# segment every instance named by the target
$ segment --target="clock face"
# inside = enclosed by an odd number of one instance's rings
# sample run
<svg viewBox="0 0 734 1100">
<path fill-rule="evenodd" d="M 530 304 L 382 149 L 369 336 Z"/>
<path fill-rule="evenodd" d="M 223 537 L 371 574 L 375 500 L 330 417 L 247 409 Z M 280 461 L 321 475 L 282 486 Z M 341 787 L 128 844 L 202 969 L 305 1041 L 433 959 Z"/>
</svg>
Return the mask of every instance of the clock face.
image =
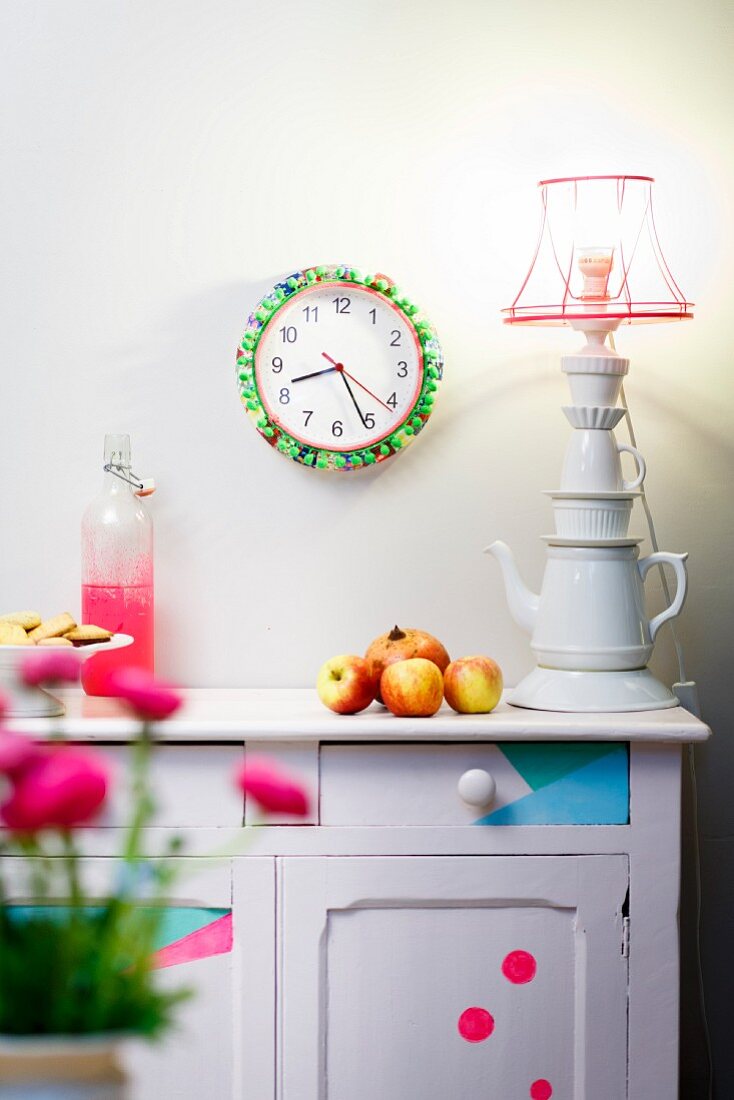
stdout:
<svg viewBox="0 0 734 1100">
<path fill-rule="evenodd" d="M 371 289 L 336 282 L 313 285 L 284 306 L 270 323 L 257 348 L 255 370 L 258 391 L 270 418 L 301 442 L 318 449 L 346 452 L 374 445 L 401 424 L 414 405 L 422 383 L 423 363 L 420 345 L 410 320 L 385 298 Z"/>
<path fill-rule="evenodd" d="M 307 465 L 349 470 L 381 461 L 408 445 L 423 427 L 430 414 L 443 363 L 433 328 L 384 276 L 366 280 L 351 269 L 312 268 L 278 284 L 253 312 L 238 352 L 238 376 L 242 400 L 261 433 L 282 452 Z"/>
</svg>

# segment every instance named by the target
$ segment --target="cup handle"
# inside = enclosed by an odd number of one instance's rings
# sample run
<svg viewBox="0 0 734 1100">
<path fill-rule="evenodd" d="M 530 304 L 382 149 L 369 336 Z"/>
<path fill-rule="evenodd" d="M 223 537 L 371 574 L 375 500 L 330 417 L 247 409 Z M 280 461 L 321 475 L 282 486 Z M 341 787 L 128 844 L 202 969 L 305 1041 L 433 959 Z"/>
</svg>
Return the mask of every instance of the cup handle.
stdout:
<svg viewBox="0 0 734 1100">
<path fill-rule="evenodd" d="M 670 564 L 676 575 L 676 592 L 673 600 L 667 608 L 650 620 L 649 626 L 651 641 L 653 641 L 660 627 L 667 621 L 677 616 L 683 607 L 687 592 L 687 572 L 685 564 L 688 554 L 676 554 L 665 552 L 656 552 L 638 561 L 638 567 L 643 583 L 650 568 L 654 565 Z"/>
<path fill-rule="evenodd" d="M 622 480 L 623 491 L 630 491 L 638 488 L 644 480 L 646 475 L 646 464 L 644 459 L 640 452 L 634 447 L 630 445 L 618 442 L 617 447 L 618 452 L 628 452 L 634 456 L 638 471 L 637 477 L 633 481 Z"/>
</svg>

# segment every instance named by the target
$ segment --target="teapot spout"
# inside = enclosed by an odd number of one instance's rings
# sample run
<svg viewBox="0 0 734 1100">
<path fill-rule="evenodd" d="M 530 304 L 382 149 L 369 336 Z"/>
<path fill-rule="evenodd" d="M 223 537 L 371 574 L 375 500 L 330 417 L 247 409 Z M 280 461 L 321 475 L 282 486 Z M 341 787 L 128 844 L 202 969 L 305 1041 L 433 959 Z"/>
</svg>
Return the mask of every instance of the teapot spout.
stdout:
<svg viewBox="0 0 734 1100">
<path fill-rule="evenodd" d="M 509 609 L 517 625 L 531 635 L 535 625 L 539 605 L 540 597 L 527 588 L 519 574 L 512 551 L 506 543 L 498 540 L 486 548 L 484 552 L 490 554 L 499 562 L 503 576 Z"/>
</svg>

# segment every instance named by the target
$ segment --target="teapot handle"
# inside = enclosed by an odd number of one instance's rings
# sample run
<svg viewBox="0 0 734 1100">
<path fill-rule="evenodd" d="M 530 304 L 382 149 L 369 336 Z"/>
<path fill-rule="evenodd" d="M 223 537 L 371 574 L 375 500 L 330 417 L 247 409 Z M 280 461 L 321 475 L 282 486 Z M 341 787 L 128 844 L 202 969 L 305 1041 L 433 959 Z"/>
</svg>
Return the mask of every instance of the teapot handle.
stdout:
<svg viewBox="0 0 734 1100">
<path fill-rule="evenodd" d="M 637 475 L 631 482 L 623 479 L 622 484 L 623 491 L 628 492 L 636 489 L 641 485 L 645 478 L 646 474 L 646 463 L 641 453 L 633 446 L 623 443 L 617 443 L 617 452 L 627 452 L 633 455 L 637 468 Z"/>
<path fill-rule="evenodd" d="M 656 552 L 638 561 L 638 569 L 643 583 L 650 568 L 654 565 L 660 565 L 667 564 L 671 565 L 676 575 L 677 582 L 675 596 L 669 607 L 651 619 L 649 625 L 651 640 L 654 640 L 659 628 L 667 621 L 677 616 L 683 607 L 687 592 L 687 573 L 685 564 L 688 554 L 676 554 L 665 552 Z"/>
</svg>

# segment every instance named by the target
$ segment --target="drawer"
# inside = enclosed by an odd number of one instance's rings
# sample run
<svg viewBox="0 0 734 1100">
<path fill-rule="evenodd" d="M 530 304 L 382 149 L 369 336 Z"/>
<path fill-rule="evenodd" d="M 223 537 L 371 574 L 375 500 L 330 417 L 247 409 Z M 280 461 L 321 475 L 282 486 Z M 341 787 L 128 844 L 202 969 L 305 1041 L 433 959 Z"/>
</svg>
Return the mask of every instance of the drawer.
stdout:
<svg viewBox="0 0 734 1100">
<path fill-rule="evenodd" d="M 555 825 L 593 825 L 626 824 L 629 820 L 629 761 L 627 744 L 576 742 L 511 742 L 495 744 L 323 744 L 321 748 L 321 825 L 330 826 Z M 471 771 L 484 772 L 486 776 L 466 776 Z"/>
<path fill-rule="evenodd" d="M 154 747 L 151 757 L 150 781 L 156 805 L 156 812 L 151 825 L 165 828 L 242 827 L 244 814 L 244 796 L 236 787 L 233 779 L 235 767 L 242 764 L 244 757 L 244 745 L 211 745 L 159 744 Z M 106 827 L 122 827 L 130 825 L 131 815 L 130 768 L 132 756 L 131 746 L 126 745 L 96 745 L 95 750 L 105 756 L 112 768 L 112 785 L 103 816 L 96 824 Z"/>
</svg>

